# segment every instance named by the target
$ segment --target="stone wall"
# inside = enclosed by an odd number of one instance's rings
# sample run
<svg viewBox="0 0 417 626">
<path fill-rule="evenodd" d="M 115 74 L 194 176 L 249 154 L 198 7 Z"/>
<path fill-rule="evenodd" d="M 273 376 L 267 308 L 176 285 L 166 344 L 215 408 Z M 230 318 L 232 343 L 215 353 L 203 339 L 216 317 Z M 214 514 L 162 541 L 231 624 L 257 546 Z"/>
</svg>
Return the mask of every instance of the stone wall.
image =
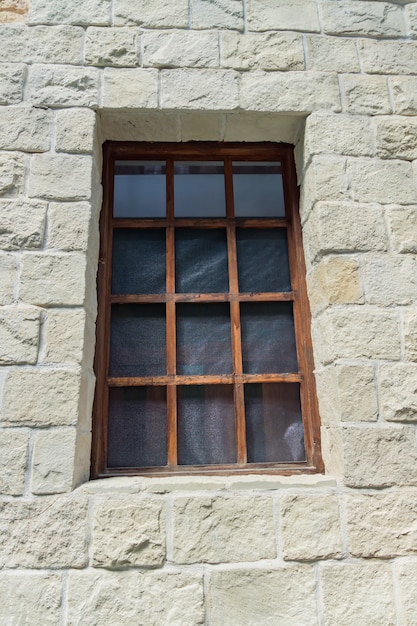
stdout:
<svg viewBox="0 0 417 626">
<path fill-rule="evenodd" d="M 416 625 L 417 604 L 417 304 L 417 2 L 405 0 L 64 0 L 31 0 L 26 24 L 18 21 L 0 26 L 0 466 L 0 597 L 0 623 L 5 626 L 127 626 L 351 626 Z M 294 143 L 301 193 L 301 206 L 326 475 L 294 477 L 128 478 L 88 482 L 94 354 L 95 282 L 98 254 L 98 218 L 101 201 L 101 143 L 104 139 L 182 141 L 192 140 L 283 141 Z M 0 22 L 24 19 L 25 2 L 1 1 Z"/>
</svg>

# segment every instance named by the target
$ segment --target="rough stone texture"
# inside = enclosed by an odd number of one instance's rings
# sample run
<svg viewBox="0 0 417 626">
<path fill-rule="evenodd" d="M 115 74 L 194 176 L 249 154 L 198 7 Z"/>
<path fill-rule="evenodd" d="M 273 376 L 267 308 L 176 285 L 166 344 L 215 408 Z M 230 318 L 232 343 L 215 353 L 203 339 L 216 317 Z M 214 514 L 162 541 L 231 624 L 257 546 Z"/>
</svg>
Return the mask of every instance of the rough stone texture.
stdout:
<svg viewBox="0 0 417 626">
<path fill-rule="evenodd" d="M 149 499 L 135 499 L 129 498 L 111 502 L 99 501 L 95 510 L 93 528 L 92 565 L 96 567 L 114 568 L 137 567 L 157 567 L 162 565 L 165 559 L 165 516 L 162 502 Z"/>
<path fill-rule="evenodd" d="M 83 350 L 86 331 L 86 315 L 83 309 L 48 309 L 44 324 L 44 339 L 45 351 L 42 361 L 46 363 L 59 363 L 72 362 L 81 363 L 83 356 Z"/>
<path fill-rule="evenodd" d="M 380 365 L 378 374 L 380 389 L 380 408 L 382 417 L 387 421 L 406 422 L 417 422 L 417 365 L 411 364 L 398 363 L 390 365 Z"/>
<path fill-rule="evenodd" d="M 265 558 L 275 558 L 276 550 L 273 526 L 272 500 L 268 498 L 254 498 L 242 497 L 226 498 L 178 498 L 174 503 L 174 562 L 181 563 L 209 562 L 214 563 L 237 561 L 254 561 Z"/>
<path fill-rule="evenodd" d="M 3 107 L 0 119 L 0 148 L 3 150 L 18 150 L 28 152 L 40 152 L 47 151 L 50 146 L 50 132 L 51 114 L 47 111 L 30 107 Z"/>
<path fill-rule="evenodd" d="M 228 70 L 201 70 L 191 69 L 185 70 L 163 70 L 161 74 L 161 105 L 166 109 L 195 109 L 230 110 L 238 107 L 238 73 Z"/>
<path fill-rule="evenodd" d="M 218 35 L 215 33 L 203 33 L 177 30 L 165 32 L 161 31 L 151 32 L 146 32 L 143 36 L 143 65 L 147 66 L 163 68 L 172 67 L 217 67 L 219 64 L 219 52 Z"/>
<path fill-rule="evenodd" d="M 307 162 L 314 154 L 328 153 L 352 156 L 369 156 L 373 154 L 374 146 L 373 131 L 370 119 L 364 116 L 336 115 L 317 113 L 313 114 L 306 120 L 304 148 L 304 158 Z"/>
<path fill-rule="evenodd" d="M 32 307 L 26 307 L 6 306 L 0 308 L 0 344 L 2 348 L 0 355 L 0 365 L 11 364 L 34 364 L 37 360 L 38 345 L 39 337 L 40 315 L 39 309 Z"/>
<path fill-rule="evenodd" d="M 98 70 L 94 68 L 72 67 L 56 65 L 33 65 L 29 70 L 28 88 L 30 101 L 37 105 L 62 108 L 74 106 L 87 107 L 96 106 L 98 101 Z"/>
<path fill-rule="evenodd" d="M 329 495 L 323 496 L 310 493 L 301 495 L 284 495 L 280 500 L 282 557 L 286 560 L 294 560 L 309 561 L 327 558 L 337 558 L 342 556 L 342 544 L 339 517 L 338 501 L 336 495 Z"/>
<path fill-rule="evenodd" d="M 28 451 L 28 432 L 23 430 L 3 429 L 0 433 L 0 493 L 6 495 L 11 495 L 15 496 L 22 495 L 24 490 L 26 467 Z"/>
<path fill-rule="evenodd" d="M 240 90 L 240 104 L 243 109 L 257 111 L 283 111 L 308 112 L 316 109 L 327 108 L 333 111 L 340 111 L 340 102 L 339 91 L 336 74 L 313 72 L 296 72 L 276 73 L 255 72 L 242 74 Z"/>
<path fill-rule="evenodd" d="M 312 0 L 295 0 L 290 3 L 284 0 L 247 0 L 247 18 L 249 30 L 259 31 L 274 30 L 291 30 L 309 32 L 316 32 L 320 31 L 320 27 L 318 17 L 317 4 Z"/>
<path fill-rule="evenodd" d="M 85 296 L 85 286 L 86 260 L 83 254 L 74 252 L 74 253 L 53 254 L 48 255 L 40 253 L 27 253 L 23 255 L 19 295 L 23 302 L 42 306 L 71 305 L 83 305 Z"/>
<path fill-rule="evenodd" d="M 401 555 L 412 555 L 417 553 L 417 528 L 415 523 L 417 512 L 417 493 L 409 489 L 405 492 L 399 492 L 376 494 L 353 494 L 348 496 L 346 501 L 347 513 L 347 524 L 349 549 L 352 556 L 370 558 L 389 558 Z"/>
<path fill-rule="evenodd" d="M 17 152 L 0 152 L 0 197 L 10 197 L 17 196 L 22 191 L 25 165 L 25 155 Z"/>
<path fill-rule="evenodd" d="M 396 625 L 394 595 L 392 576 L 389 565 L 382 563 L 369 563 L 364 562 L 333 565 L 323 565 L 320 570 L 324 608 L 326 623 L 337 625 L 374 626 L 392 626 Z"/>
<path fill-rule="evenodd" d="M 60 574 L 47 573 L 26 573 L 9 571 L 0 573 L 0 594 L 2 601 L 0 608 L 0 620 L 3 626 L 30 626 L 30 624 L 42 624 L 42 626 L 56 626 L 60 619 L 61 594 L 62 580 Z"/>
<path fill-rule="evenodd" d="M 317 35 L 312 35 L 306 37 L 307 43 L 307 69 L 321 71 L 354 72 L 360 72 L 360 67 L 355 43 L 354 39 L 335 37 L 325 37 Z"/>
<path fill-rule="evenodd" d="M 49 2 L 42 0 L 30 0 L 29 15 L 29 23 L 34 24 L 58 24 L 62 23 L 86 25 L 106 25 L 110 23 L 110 10 L 111 0 L 56 0 Z"/>
<path fill-rule="evenodd" d="M 243 7 L 242 0 L 192 0 L 192 27 L 196 29 L 215 28 L 223 28 L 243 30 Z"/>
<path fill-rule="evenodd" d="M 114 25 L 134 24 L 149 28 L 168 27 L 173 28 L 177 27 L 184 28 L 188 26 L 188 0 L 177 0 L 174 5 L 170 0 L 115 0 L 114 5 Z"/>
<path fill-rule="evenodd" d="M 398 562 L 398 575 L 400 598 L 400 606 L 399 611 L 401 623 L 405 626 L 413 626 L 417 609 L 417 597 L 415 592 L 417 581 L 417 562 Z"/>
<path fill-rule="evenodd" d="M 417 202 L 417 188 L 413 180 L 413 176 L 411 164 L 407 162 L 394 160 L 388 162 L 383 160 L 357 158 L 359 159 L 351 159 L 348 163 L 348 168 L 351 179 L 352 196 L 355 201 L 364 202 L 380 202 L 381 204 L 398 203 L 411 204 Z"/>
<path fill-rule="evenodd" d="M 0 503 L 0 522 L 1 526 L 0 541 L 1 550 L 0 555 L 0 563 L 3 568 L 6 563 L 11 568 L 60 568 L 67 567 L 80 568 L 85 566 L 87 562 L 87 501 L 81 498 L 59 497 L 45 497 L 30 501 L 22 500 L 8 501 Z"/>
<path fill-rule="evenodd" d="M 339 395 L 340 417 L 342 421 L 376 421 L 378 414 L 378 406 L 373 366 L 361 365 L 337 364 L 336 371 L 337 384 Z"/>
<path fill-rule="evenodd" d="M 345 0 L 342 2 L 335 2 L 332 0 L 327 0 L 321 3 L 322 19 L 323 31 L 330 34 L 361 35 L 376 37 L 381 36 L 387 37 L 392 36 L 400 36 L 405 35 L 405 24 L 403 14 L 400 7 L 394 5 L 387 2 L 363 1 L 359 3 L 354 0 Z"/>
<path fill-rule="evenodd" d="M 68 626 L 77 626 L 84 623 L 90 626 L 124 626 L 129 623 L 150 626 L 203 626 L 204 620 L 202 575 L 197 573 L 179 572 L 135 572 L 99 572 L 95 571 L 79 572 L 71 572 L 69 576 L 68 607 Z"/>
<path fill-rule="evenodd" d="M 403 323 L 404 333 L 405 352 L 407 360 L 413 361 L 417 361 L 417 311 L 412 308 L 404 313 Z"/>
<path fill-rule="evenodd" d="M 352 74 L 343 74 L 341 80 L 344 95 L 343 104 L 343 110 L 351 114 L 358 115 L 374 115 L 387 114 L 392 112 L 389 96 L 386 78 L 381 76 L 375 76 Z"/>
<path fill-rule="evenodd" d="M 417 159 L 417 120 L 413 118 L 401 118 L 392 116 L 390 117 L 377 119 L 377 155 L 383 158 L 396 158 L 410 160 Z"/>
<path fill-rule="evenodd" d="M 417 42 L 407 41 L 408 42 L 388 41 L 366 40 L 360 40 L 359 45 L 360 55 L 365 73 L 388 74 L 417 74 L 417 68 L 415 64 L 415 60 L 417 53 Z"/>
<path fill-rule="evenodd" d="M 392 89 L 394 104 L 394 109 L 395 113 L 405 115 L 413 115 L 417 114 L 417 78 L 413 77 L 393 77 L 389 79 Z"/>
<path fill-rule="evenodd" d="M 86 65 L 133 67 L 138 65 L 139 57 L 139 34 L 137 30 L 133 28 L 104 28 L 92 27 L 87 29 L 85 43 L 85 50 L 84 57 Z"/>
<path fill-rule="evenodd" d="M 42 63 L 71 64 L 76 65 L 81 63 L 81 50 L 83 39 L 83 29 L 78 27 L 68 26 L 38 26 L 28 29 L 28 37 L 27 48 L 25 52 L 25 60 L 32 63 Z"/>
<path fill-rule="evenodd" d="M 82 155 L 47 154 L 35 155 L 32 158 L 28 187 L 29 197 L 38 197 L 55 200 L 82 200 L 89 199 L 91 195 L 92 179 L 92 160 L 90 156 Z"/>
<path fill-rule="evenodd" d="M 17 21 L 25 21 L 28 7 L 27 6 L 27 0 L 3 0 L 2 4 L 0 7 L 0 24 Z"/>
<path fill-rule="evenodd" d="M 318 624 L 314 593 L 315 585 L 313 569 L 307 566 L 298 566 L 279 569 L 240 569 L 228 571 L 213 571 L 210 577 L 208 601 L 210 625 L 215 626 L 260 626 L 298 626 L 305 625 L 314 626 Z M 303 598 L 302 602 L 298 601 Z"/>
<path fill-rule="evenodd" d="M 46 203 L 40 202 L 29 202 L 12 200 L 8 201 L 0 201 L 0 247 L 4 250 L 34 249 L 40 248 L 43 243 L 45 225 L 46 207 Z"/>
<path fill-rule="evenodd" d="M 415 259 L 408 257 L 393 258 L 375 257 L 371 257 L 365 264 L 364 279 L 365 293 L 366 299 L 370 304 L 389 305 L 398 305 L 409 304 L 415 302 L 417 297 L 417 267 Z"/>
<path fill-rule="evenodd" d="M 401 428 L 381 427 L 376 425 L 371 427 L 351 427 L 344 430 L 343 439 L 345 462 L 345 480 L 347 485 L 360 488 L 369 487 L 381 488 L 396 485 L 417 485 L 417 452 L 414 431 L 410 426 Z"/>
<path fill-rule="evenodd" d="M 320 264 L 315 267 L 313 271 L 308 277 L 307 281 L 310 300 L 310 306 L 313 312 L 320 309 L 329 304 L 362 303 L 364 299 L 360 281 L 359 270 L 359 266 L 356 260 L 343 257 L 332 256 L 324 259 Z"/>
<path fill-rule="evenodd" d="M 14 255 L 5 253 L 7 254 L 0 254 L 0 304 L 3 305 L 12 303 L 14 298 L 14 285 L 16 277 L 16 260 Z"/>
<path fill-rule="evenodd" d="M 4 396 L 1 413 L 1 422 L 6 425 L 51 426 L 72 425 L 76 423 L 78 412 L 80 377 L 78 372 L 61 370 L 37 370 L 25 371 L 13 370 L 8 374 L 5 384 Z"/>
<path fill-rule="evenodd" d="M 90 204 L 83 202 L 77 203 L 50 203 L 48 211 L 48 228 L 47 247 L 65 251 L 86 251 L 89 243 L 91 208 Z"/>
<path fill-rule="evenodd" d="M 404 207 L 396 206 L 387 208 L 387 214 L 392 245 L 396 252 L 405 253 L 417 253 L 417 206 L 411 207 Z"/>
<path fill-rule="evenodd" d="M 5 24 L 1 22 L 1 13 L 0 15 L 0 22 L 1 26 L 0 37 L 1 46 L 0 51 L 0 61 L 3 63 L 13 59 L 14 63 L 25 62 L 29 36 L 28 29 L 22 24 L 10 23 L 12 24 Z"/>
<path fill-rule="evenodd" d="M 23 92 L 24 70 L 24 66 L 19 64 L 0 64 L 0 105 L 15 104 L 19 103 L 22 99 Z"/>
<path fill-rule="evenodd" d="M 158 75 L 156 70 L 150 69 L 125 69 L 107 68 L 104 70 L 103 87 L 103 106 L 111 108 L 151 108 L 156 109 L 158 101 L 158 91 L 157 87 Z"/>
<path fill-rule="evenodd" d="M 61 493 L 71 491 L 73 484 L 74 460 L 75 455 L 76 433 L 75 428 L 71 429 L 58 429 L 45 432 L 39 432 L 34 443 L 33 456 L 33 465 L 31 483 L 31 490 L 33 494 L 42 495 L 56 493 Z"/>
<path fill-rule="evenodd" d="M 225 67 L 240 70 L 260 69 L 265 70 L 304 70 L 304 55 L 301 35 L 294 33 L 279 33 L 241 34 L 233 32 L 225 32 L 222 36 L 222 55 L 221 64 Z"/>
<path fill-rule="evenodd" d="M 56 152 L 77 153 L 84 153 L 88 154 L 93 152 L 94 142 L 96 137 L 95 118 L 95 113 L 89 109 L 83 109 L 73 108 L 73 109 L 58 111 L 56 115 L 56 125 L 55 146 Z"/>
</svg>

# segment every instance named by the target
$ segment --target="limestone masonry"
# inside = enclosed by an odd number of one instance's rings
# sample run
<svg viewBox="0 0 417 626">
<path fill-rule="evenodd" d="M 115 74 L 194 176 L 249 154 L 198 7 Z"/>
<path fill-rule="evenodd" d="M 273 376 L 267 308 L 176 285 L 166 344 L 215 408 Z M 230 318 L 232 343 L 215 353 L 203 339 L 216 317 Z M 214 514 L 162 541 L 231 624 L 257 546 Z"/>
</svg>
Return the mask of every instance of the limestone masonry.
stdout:
<svg viewBox="0 0 417 626">
<path fill-rule="evenodd" d="M 0 0 L 0 565 L 0 625 L 13 626 L 416 626 L 417 618 L 417 2 L 408 0 L 31 0 Z M 141 141 L 272 141 L 293 143 L 301 192 L 301 211 L 326 474 L 309 476 L 126 478 L 89 481 L 98 252 L 98 221 L 101 204 L 101 144 L 105 139 Z"/>
</svg>

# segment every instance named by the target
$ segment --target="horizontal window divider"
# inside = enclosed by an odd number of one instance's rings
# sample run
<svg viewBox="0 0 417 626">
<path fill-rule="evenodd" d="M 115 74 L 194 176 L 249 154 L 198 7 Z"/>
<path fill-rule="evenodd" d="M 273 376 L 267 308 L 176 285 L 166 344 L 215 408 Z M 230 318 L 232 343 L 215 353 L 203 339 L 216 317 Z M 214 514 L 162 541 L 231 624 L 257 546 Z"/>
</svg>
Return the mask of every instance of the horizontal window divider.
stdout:
<svg viewBox="0 0 417 626">
<path fill-rule="evenodd" d="M 266 301 L 270 302 L 291 301 L 295 300 L 295 292 L 289 290 L 288 292 L 254 293 L 246 293 L 232 294 L 228 293 L 194 294 L 135 294 L 115 295 L 111 296 L 110 300 L 112 304 L 147 303 L 153 303 L 178 302 L 182 303 L 191 302 L 227 302 L 238 301 L 242 302 L 251 301 Z"/>
<path fill-rule="evenodd" d="M 138 474 L 152 476 L 171 476 L 174 468 L 176 476 L 193 474 L 200 475 L 235 475 L 262 474 L 287 476 L 297 474 L 312 474 L 317 473 L 317 467 L 306 464 L 308 462 L 297 462 L 295 463 L 283 463 L 277 466 L 277 463 L 255 463 L 248 465 L 242 466 L 238 464 L 208 465 L 189 466 L 185 465 L 154 467 L 140 467 L 134 468 L 128 467 L 110 468 L 96 477 L 100 478 L 113 477 L 130 475 L 134 476 Z"/>
<path fill-rule="evenodd" d="M 158 386 L 162 386 L 173 385 L 177 386 L 182 385 L 202 385 L 252 383 L 300 383 L 304 380 L 302 373 L 269 373 L 267 374 L 255 374 L 201 375 L 172 375 L 149 377 L 107 377 L 107 384 L 111 387 Z"/>
<path fill-rule="evenodd" d="M 137 228 L 135 229 L 164 228 L 173 225 L 177 228 L 215 229 L 222 228 L 226 228 L 229 223 L 233 223 L 238 228 L 287 228 L 289 224 L 289 220 L 282 218 L 209 218 L 211 219 L 199 218 L 186 219 L 176 218 L 171 219 L 159 218 L 152 219 L 146 218 L 112 218 L 112 226 L 115 228 Z"/>
</svg>

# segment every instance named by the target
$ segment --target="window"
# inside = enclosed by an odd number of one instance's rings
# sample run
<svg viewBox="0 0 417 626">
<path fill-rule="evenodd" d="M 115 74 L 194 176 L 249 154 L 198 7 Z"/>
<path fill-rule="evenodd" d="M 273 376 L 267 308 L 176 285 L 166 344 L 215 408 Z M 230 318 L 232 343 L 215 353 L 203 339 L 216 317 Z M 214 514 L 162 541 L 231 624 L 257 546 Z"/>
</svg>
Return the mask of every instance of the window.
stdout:
<svg viewBox="0 0 417 626">
<path fill-rule="evenodd" d="M 97 380 L 94 414 L 92 477 L 129 474 L 276 472 L 287 473 L 320 471 L 319 427 L 314 385 L 309 316 L 292 150 L 291 146 L 271 144 L 147 144 L 107 142 L 104 147 L 104 205 L 101 221 L 101 247 L 98 284 L 99 308 L 95 367 Z"/>
</svg>

